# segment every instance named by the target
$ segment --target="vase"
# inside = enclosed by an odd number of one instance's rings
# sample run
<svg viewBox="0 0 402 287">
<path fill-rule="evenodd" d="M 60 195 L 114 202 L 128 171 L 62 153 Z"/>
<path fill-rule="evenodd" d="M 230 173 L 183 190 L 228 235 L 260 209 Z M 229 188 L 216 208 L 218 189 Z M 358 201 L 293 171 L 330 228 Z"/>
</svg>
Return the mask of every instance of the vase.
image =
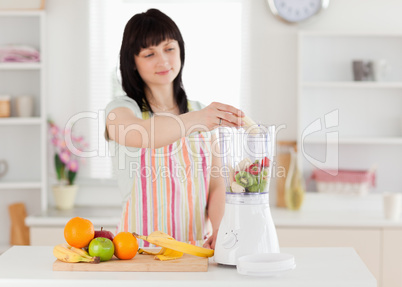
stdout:
<svg viewBox="0 0 402 287">
<path fill-rule="evenodd" d="M 285 186 L 285 199 L 286 207 L 292 210 L 298 210 L 300 209 L 304 199 L 305 190 L 305 186 L 303 177 L 298 164 L 296 152 L 292 149 L 290 149 L 290 155 L 291 155 L 290 159 L 289 170 L 286 177 Z"/>
<path fill-rule="evenodd" d="M 73 208 L 74 206 L 76 196 L 78 188 L 78 186 L 76 185 L 54 185 L 52 188 L 54 198 L 55 202 L 56 208 L 62 210 L 68 210 Z"/>
</svg>

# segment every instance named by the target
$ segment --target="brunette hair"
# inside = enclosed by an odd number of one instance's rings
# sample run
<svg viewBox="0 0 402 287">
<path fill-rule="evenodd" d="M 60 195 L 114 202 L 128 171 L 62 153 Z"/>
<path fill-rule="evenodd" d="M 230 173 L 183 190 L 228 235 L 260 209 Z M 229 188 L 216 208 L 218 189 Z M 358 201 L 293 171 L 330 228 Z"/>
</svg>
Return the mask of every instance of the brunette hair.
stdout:
<svg viewBox="0 0 402 287">
<path fill-rule="evenodd" d="M 142 111 L 149 111 L 153 112 L 151 107 L 145 96 L 144 87 L 145 83 L 139 74 L 136 67 L 134 59 L 134 55 L 138 55 L 143 48 L 159 45 L 163 41 L 172 39 L 178 42 L 180 49 L 181 68 L 177 76 L 173 82 L 173 88 L 174 98 L 179 108 L 180 114 L 188 112 L 187 98 L 182 81 L 182 71 L 185 59 L 184 42 L 179 29 L 173 20 L 165 14 L 156 9 L 149 9 L 148 11 L 134 15 L 127 23 L 125 27 L 120 52 L 120 69 L 122 81 L 122 86 L 128 97 L 132 98 L 138 105 Z"/>
</svg>

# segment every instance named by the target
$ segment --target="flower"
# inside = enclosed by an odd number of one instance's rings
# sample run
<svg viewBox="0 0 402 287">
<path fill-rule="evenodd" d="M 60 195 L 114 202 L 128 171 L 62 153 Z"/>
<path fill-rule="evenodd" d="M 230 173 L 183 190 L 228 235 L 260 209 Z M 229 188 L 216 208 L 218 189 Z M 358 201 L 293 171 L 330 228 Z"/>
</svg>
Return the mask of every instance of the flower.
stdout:
<svg viewBox="0 0 402 287">
<path fill-rule="evenodd" d="M 73 186 L 75 178 L 80 166 L 79 164 L 80 154 L 88 145 L 84 140 L 83 136 L 77 137 L 72 135 L 72 131 L 69 129 L 61 130 L 52 120 L 48 120 L 50 136 L 50 141 L 55 151 L 54 159 L 56 174 L 57 172 L 57 178 L 61 185 L 62 184 L 66 183 Z M 75 149 L 79 151 L 79 154 L 75 154 L 71 152 L 66 143 L 66 138 L 70 137 Z"/>
<path fill-rule="evenodd" d="M 78 162 L 78 161 L 74 159 L 72 160 L 69 162 L 68 162 L 67 166 L 69 170 L 73 172 L 77 172 L 79 167 Z"/>
<path fill-rule="evenodd" d="M 61 162 L 68 165 L 68 164 L 71 159 L 69 151 L 65 150 L 62 150 L 60 154 L 59 153 L 59 157 L 61 161 Z"/>
<path fill-rule="evenodd" d="M 57 135 L 59 132 L 59 128 L 57 126 L 53 125 L 52 125 L 50 129 L 51 134 L 53 135 Z"/>
</svg>

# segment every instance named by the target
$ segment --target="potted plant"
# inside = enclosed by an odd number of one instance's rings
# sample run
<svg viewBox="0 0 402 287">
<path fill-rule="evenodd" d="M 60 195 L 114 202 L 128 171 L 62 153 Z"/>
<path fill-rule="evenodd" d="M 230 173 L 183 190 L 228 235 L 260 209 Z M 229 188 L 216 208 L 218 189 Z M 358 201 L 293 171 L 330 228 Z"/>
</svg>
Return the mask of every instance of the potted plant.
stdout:
<svg viewBox="0 0 402 287">
<path fill-rule="evenodd" d="M 76 137 L 71 134 L 71 130 L 67 129 L 62 130 L 51 120 L 48 121 L 51 141 L 54 151 L 54 165 L 57 177 L 57 184 L 53 185 L 52 188 L 56 207 L 59 209 L 66 210 L 73 208 L 78 187 L 75 183 L 76 176 L 79 169 L 79 154 L 71 152 L 66 143 L 66 138 L 70 136 L 71 142 L 74 146 L 76 151 L 81 151 L 87 146 L 82 137 Z"/>
</svg>

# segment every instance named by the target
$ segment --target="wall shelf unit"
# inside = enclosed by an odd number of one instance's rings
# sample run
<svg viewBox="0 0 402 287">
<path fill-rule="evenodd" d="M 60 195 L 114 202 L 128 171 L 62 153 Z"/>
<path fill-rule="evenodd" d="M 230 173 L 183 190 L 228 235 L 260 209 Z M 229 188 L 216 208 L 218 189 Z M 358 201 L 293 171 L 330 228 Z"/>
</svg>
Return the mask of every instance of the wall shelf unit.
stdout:
<svg viewBox="0 0 402 287">
<path fill-rule="evenodd" d="M 25 45 L 37 49 L 40 53 L 40 62 L 0 62 L 0 94 L 11 95 L 11 116 L 7 118 L 0 118 L 0 130 L 2 147 L 0 151 L 0 159 L 6 160 L 8 164 L 8 173 L 0 179 L 0 192 L 14 192 L 16 199 L 24 202 L 24 198 L 16 198 L 24 194 L 15 191 L 37 191 L 41 209 L 33 212 L 45 211 L 47 207 L 47 162 L 46 158 L 47 132 L 46 97 L 46 40 L 45 36 L 46 14 L 44 10 L 21 11 L 0 11 L 0 46 L 7 45 Z M 32 117 L 18 117 L 16 112 L 15 99 L 21 95 L 31 95 L 34 99 L 34 113 Z"/>
<path fill-rule="evenodd" d="M 335 164 L 342 169 L 368 169 L 374 165 L 377 166 L 377 184 L 376 191 L 401 191 L 398 187 L 402 185 L 402 180 L 397 171 L 402 169 L 402 164 L 394 159 L 402 158 L 402 53 L 402 34 L 397 33 L 341 32 L 307 32 L 301 31 L 298 36 L 298 95 L 297 99 L 298 113 L 298 139 L 299 151 L 304 150 L 305 154 L 299 153 L 300 161 L 305 177 L 308 178 L 314 168 L 336 168 Z M 366 81 L 358 82 L 353 80 L 352 62 L 355 60 L 375 61 L 384 60 L 387 64 L 387 68 L 382 81 Z M 331 152 L 339 153 L 330 163 L 326 162 Z M 332 116 L 332 123 L 327 122 Z M 332 133 L 334 137 L 327 138 Z M 317 167 L 317 162 L 323 164 Z"/>
</svg>

